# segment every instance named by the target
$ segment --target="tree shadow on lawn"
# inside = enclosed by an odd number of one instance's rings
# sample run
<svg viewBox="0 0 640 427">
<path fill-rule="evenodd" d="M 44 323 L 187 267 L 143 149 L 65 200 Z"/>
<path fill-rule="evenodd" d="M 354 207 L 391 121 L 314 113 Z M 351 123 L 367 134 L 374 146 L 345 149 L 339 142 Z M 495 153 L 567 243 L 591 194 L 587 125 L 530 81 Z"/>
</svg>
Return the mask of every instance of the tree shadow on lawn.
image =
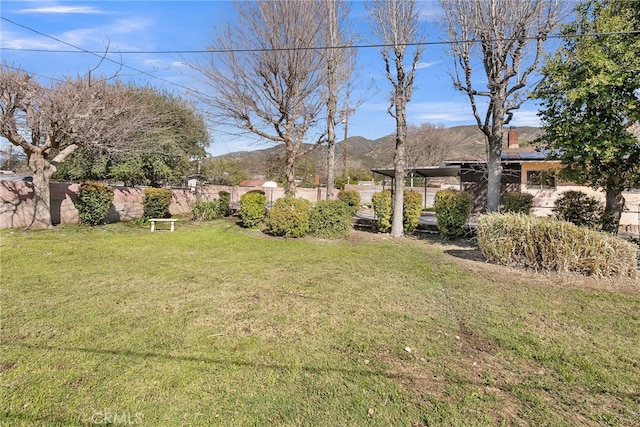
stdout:
<svg viewBox="0 0 640 427">
<path fill-rule="evenodd" d="M 465 236 L 455 239 L 450 239 L 444 238 L 440 233 L 426 232 L 414 232 L 413 237 L 419 240 L 426 241 L 434 245 L 442 248 L 443 252 L 454 257 L 470 261 L 475 261 L 484 263 L 486 260 L 478 246 L 475 236 L 471 235 L 469 237 Z"/>
<path fill-rule="evenodd" d="M 98 356 L 103 355 L 145 359 L 157 359 L 170 361 L 208 363 L 214 364 L 273 370 L 289 372 L 292 366 L 285 364 L 255 362 L 215 357 L 211 355 L 179 355 L 148 351 L 141 351 L 129 349 L 106 349 L 82 347 L 61 347 L 46 345 L 28 344 L 16 343 L 15 346 L 37 351 L 41 350 L 49 352 L 54 351 L 71 353 L 76 352 L 93 354 Z M 396 373 L 374 368 L 367 369 L 332 367 L 323 366 L 319 367 L 304 364 L 298 368 L 304 371 L 316 374 L 321 374 L 331 372 L 347 375 L 355 375 L 373 377 L 383 377 L 394 380 L 403 379 L 410 379 L 408 374 L 404 374 Z M 12 344 L 4 344 L 8 346 Z"/>
</svg>

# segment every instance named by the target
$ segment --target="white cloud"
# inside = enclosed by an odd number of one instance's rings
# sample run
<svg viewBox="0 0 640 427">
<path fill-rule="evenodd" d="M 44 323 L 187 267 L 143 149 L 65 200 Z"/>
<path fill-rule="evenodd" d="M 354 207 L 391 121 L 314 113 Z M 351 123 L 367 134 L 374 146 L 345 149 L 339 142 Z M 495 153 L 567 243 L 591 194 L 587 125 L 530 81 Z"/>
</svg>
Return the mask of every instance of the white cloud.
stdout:
<svg viewBox="0 0 640 427">
<path fill-rule="evenodd" d="M 134 32 L 142 31 L 152 26 L 152 20 L 140 18 L 141 19 L 122 19 L 110 24 L 109 29 L 110 34 L 128 34 Z"/>
<path fill-rule="evenodd" d="M 470 123 L 474 121 L 471 109 L 468 103 L 464 102 L 417 102 L 408 104 L 407 109 L 409 120 L 412 124 L 432 123 L 436 124 L 453 125 L 458 125 L 466 123 Z"/>
<path fill-rule="evenodd" d="M 440 63 L 442 61 L 435 61 L 433 62 L 422 62 L 418 63 L 416 68 L 419 69 L 423 69 L 431 67 Z"/>
<path fill-rule="evenodd" d="M 18 11 L 18 13 L 25 14 L 105 14 L 109 12 L 98 9 L 94 7 L 86 6 L 71 6 L 57 5 L 55 6 L 51 6 L 35 8 L 22 9 Z"/>
<path fill-rule="evenodd" d="M 44 49 L 42 50 L 58 49 L 62 47 L 62 45 L 50 39 L 44 39 L 40 36 L 34 37 L 20 37 L 15 33 L 7 31 L 2 31 L 0 34 L 0 47 L 8 49 Z"/>
<path fill-rule="evenodd" d="M 541 119 L 537 116 L 538 110 L 515 110 L 513 119 L 509 125 L 521 127 L 524 126 L 540 127 L 541 123 Z"/>
</svg>

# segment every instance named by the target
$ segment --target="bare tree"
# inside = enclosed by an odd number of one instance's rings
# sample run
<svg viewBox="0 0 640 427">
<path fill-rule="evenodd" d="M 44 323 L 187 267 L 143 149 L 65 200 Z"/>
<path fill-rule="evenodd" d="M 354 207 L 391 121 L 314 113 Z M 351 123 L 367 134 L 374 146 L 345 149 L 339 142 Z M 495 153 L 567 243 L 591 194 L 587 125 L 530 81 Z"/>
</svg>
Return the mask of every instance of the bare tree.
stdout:
<svg viewBox="0 0 640 427">
<path fill-rule="evenodd" d="M 304 139 L 318 123 L 326 102 L 322 89 L 326 78 L 324 57 L 321 51 L 323 40 L 321 26 L 325 21 L 323 3 L 310 0 L 270 0 L 257 2 L 238 2 L 238 23 L 218 33 L 208 59 L 203 63 L 193 65 L 205 78 L 213 93 L 202 100 L 211 107 L 211 114 L 222 123 L 231 123 L 237 128 L 247 130 L 262 138 L 284 146 L 286 155 L 286 192 L 295 195 L 296 160 L 310 150 L 303 148 Z M 316 147 L 325 140 L 325 132 L 320 132 L 310 148 Z"/>
<path fill-rule="evenodd" d="M 452 53 L 455 69 L 453 79 L 454 87 L 468 96 L 477 125 L 485 136 L 488 148 L 487 173 L 488 185 L 487 207 L 489 211 L 497 211 L 500 201 L 502 173 L 501 158 L 504 128 L 512 119 L 514 110 L 518 109 L 528 97 L 526 90 L 528 84 L 527 80 L 537 68 L 543 51 L 543 43 L 551 31 L 557 26 L 562 0 L 441 0 L 449 37 L 452 43 Z M 478 103 L 481 96 L 488 100 L 486 110 Z M 478 82 L 486 79 L 486 89 L 481 89 Z M 484 70 L 484 74 L 479 77 L 473 73 L 478 69 Z M 476 59 L 481 61 L 483 67 L 477 67 Z"/>
<path fill-rule="evenodd" d="M 375 0 L 367 5 L 374 32 L 384 45 L 381 52 L 385 64 L 386 76 L 393 88 L 388 112 L 396 121 L 396 138 L 394 158 L 394 175 L 393 216 L 391 233 L 392 237 L 401 237 L 403 233 L 403 204 L 406 173 L 405 162 L 405 145 L 407 128 L 406 107 L 412 96 L 414 75 L 423 50 L 419 47 L 413 47 L 413 54 L 409 56 L 410 62 L 406 62 L 405 56 L 411 44 L 421 41 L 419 11 L 415 0 Z"/>
<path fill-rule="evenodd" d="M 326 104 L 327 126 L 327 188 L 326 197 L 329 201 L 333 195 L 335 179 L 335 152 L 336 134 L 335 129 L 339 118 L 338 103 L 340 94 L 346 91 L 349 85 L 353 68 L 351 67 L 356 51 L 347 47 L 352 43 L 352 38 L 347 34 L 346 24 L 349 11 L 348 3 L 341 0 L 324 0 L 326 17 L 326 24 L 323 29 L 326 46 L 324 53 L 326 65 L 326 92 L 327 99 Z"/>
<path fill-rule="evenodd" d="M 0 70 L 0 135 L 25 152 L 29 169 L 33 174 L 35 210 L 30 228 L 46 228 L 51 226 L 49 179 L 58 166 L 82 146 L 94 146 L 114 150 L 121 150 L 146 136 L 153 138 L 147 131 L 154 120 L 139 103 L 131 102 L 123 84 L 108 84 L 106 80 L 91 79 L 90 75 L 58 82 L 50 88 L 41 87 L 28 73 L 1 65 Z"/>
<path fill-rule="evenodd" d="M 408 167 L 435 166 L 439 165 L 447 158 L 454 157 L 462 153 L 460 148 L 455 145 L 456 141 L 453 138 L 453 134 L 450 129 L 446 128 L 442 125 L 436 125 L 425 123 L 419 126 L 407 126 L 406 159 Z"/>
</svg>

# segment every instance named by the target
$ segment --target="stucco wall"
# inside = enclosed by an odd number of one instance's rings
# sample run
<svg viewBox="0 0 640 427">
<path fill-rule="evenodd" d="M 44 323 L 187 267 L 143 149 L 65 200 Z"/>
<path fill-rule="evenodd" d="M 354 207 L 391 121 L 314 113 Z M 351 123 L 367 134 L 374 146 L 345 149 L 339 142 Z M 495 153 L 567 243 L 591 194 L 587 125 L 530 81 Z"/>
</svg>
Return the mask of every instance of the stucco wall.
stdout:
<svg viewBox="0 0 640 427">
<path fill-rule="evenodd" d="M 27 228 L 32 221 L 34 213 L 33 187 L 31 183 L 19 181 L 0 181 L 0 228 Z M 213 200 L 218 198 L 220 191 L 229 191 L 232 205 L 237 208 L 241 195 L 253 190 L 264 190 L 269 203 L 276 200 L 284 195 L 284 188 L 264 189 L 260 187 L 234 187 L 226 186 L 206 185 L 197 187 L 197 192 L 193 192 L 187 189 L 173 189 L 170 209 L 171 215 L 186 215 L 190 213 L 192 203 L 198 197 L 202 200 Z M 79 184 L 72 184 L 52 183 L 50 187 L 51 193 L 51 216 L 53 225 L 78 222 L 78 213 L 75 205 L 76 195 L 79 189 Z M 113 204 L 106 219 L 111 222 L 124 221 L 140 218 L 143 214 L 144 188 L 114 187 L 114 195 Z M 299 188 L 296 195 L 314 202 L 324 199 L 327 190 L 323 188 L 304 189 Z"/>
</svg>

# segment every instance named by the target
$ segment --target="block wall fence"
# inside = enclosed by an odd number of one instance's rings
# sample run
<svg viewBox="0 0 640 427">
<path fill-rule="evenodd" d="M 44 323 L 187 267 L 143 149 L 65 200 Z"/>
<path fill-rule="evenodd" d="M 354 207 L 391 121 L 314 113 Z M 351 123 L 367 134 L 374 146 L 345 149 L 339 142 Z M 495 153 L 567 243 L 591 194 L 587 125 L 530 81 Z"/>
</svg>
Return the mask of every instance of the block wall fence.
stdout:
<svg viewBox="0 0 640 427">
<path fill-rule="evenodd" d="M 29 226 L 34 213 L 33 188 L 31 183 L 18 181 L 0 181 L 0 228 L 25 228 Z M 268 205 L 284 195 L 284 188 L 241 187 L 235 186 L 204 185 L 197 187 L 197 192 L 186 189 L 174 189 L 170 209 L 171 215 L 188 215 L 191 210 L 191 205 L 198 197 L 202 200 L 213 200 L 218 198 L 221 190 L 230 193 L 232 206 L 237 207 L 241 195 L 253 190 L 261 190 L 265 192 Z M 125 221 L 140 218 L 143 214 L 144 188 L 115 186 L 113 204 L 106 219 L 110 222 Z M 54 225 L 78 222 L 78 213 L 75 207 L 76 195 L 79 189 L 79 184 L 52 183 L 50 187 L 51 191 L 51 217 Z M 556 198 L 563 192 L 569 190 L 580 190 L 603 200 L 603 194 L 584 187 L 565 186 L 552 190 L 533 190 L 521 189 L 534 195 L 534 215 L 546 216 L 550 214 Z M 640 234 L 640 192 L 635 192 L 624 193 L 627 207 L 621 218 L 621 230 L 633 233 Z M 382 186 L 347 185 L 344 189 L 359 191 L 362 204 L 370 204 L 373 193 L 383 190 Z M 312 202 L 325 199 L 326 188 L 298 188 L 296 195 Z M 426 192 L 420 188 L 413 188 L 424 197 L 423 203 L 427 206 L 432 206 L 437 188 L 429 188 Z"/>
<path fill-rule="evenodd" d="M 25 228 L 29 226 L 34 213 L 34 207 L 33 188 L 31 183 L 16 181 L 0 181 L 0 228 Z M 173 194 L 170 209 L 171 215 L 188 215 L 191 210 L 191 205 L 198 197 L 202 200 L 213 200 L 218 198 L 221 191 L 230 193 L 232 205 L 237 207 L 240 197 L 244 194 L 255 189 L 265 191 L 268 204 L 284 196 L 284 188 L 273 189 L 257 187 L 238 187 L 210 185 L 197 187 L 197 193 L 187 189 L 172 189 Z M 78 223 L 78 213 L 75 205 L 76 195 L 79 190 L 80 184 L 51 183 L 50 187 L 51 193 L 51 216 L 53 225 Z M 142 217 L 143 211 L 144 188 L 115 186 L 113 203 L 106 219 L 110 222 L 126 221 Z M 323 188 L 317 189 L 298 188 L 296 196 L 305 198 L 313 202 L 324 199 L 327 191 Z"/>
</svg>

